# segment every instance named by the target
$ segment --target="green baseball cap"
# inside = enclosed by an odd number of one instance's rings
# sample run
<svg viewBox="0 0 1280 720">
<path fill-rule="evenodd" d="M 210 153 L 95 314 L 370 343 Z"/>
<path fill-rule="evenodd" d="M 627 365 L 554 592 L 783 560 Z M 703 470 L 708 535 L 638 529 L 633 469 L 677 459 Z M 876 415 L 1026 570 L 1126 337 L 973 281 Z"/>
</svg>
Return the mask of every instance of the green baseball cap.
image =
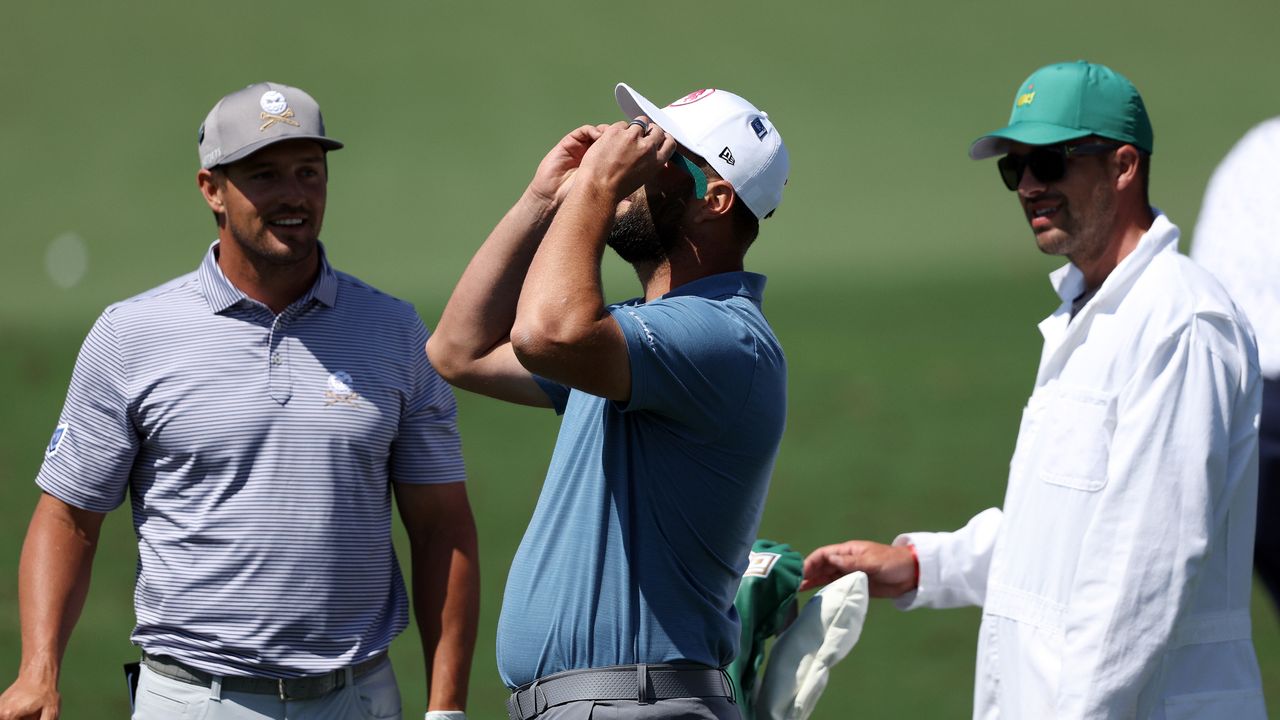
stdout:
<svg viewBox="0 0 1280 720">
<path fill-rule="evenodd" d="M 1094 135 L 1130 144 L 1148 153 L 1153 152 L 1153 131 L 1142 99 L 1134 84 L 1107 66 L 1082 61 L 1054 64 L 1036 70 L 1021 85 L 1015 97 L 1008 125 L 977 139 L 969 148 L 971 159 L 982 159 L 1006 153 L 1009 141 L 1014 141 L 1030 145 L 1050 145 Z"/>
</svg>

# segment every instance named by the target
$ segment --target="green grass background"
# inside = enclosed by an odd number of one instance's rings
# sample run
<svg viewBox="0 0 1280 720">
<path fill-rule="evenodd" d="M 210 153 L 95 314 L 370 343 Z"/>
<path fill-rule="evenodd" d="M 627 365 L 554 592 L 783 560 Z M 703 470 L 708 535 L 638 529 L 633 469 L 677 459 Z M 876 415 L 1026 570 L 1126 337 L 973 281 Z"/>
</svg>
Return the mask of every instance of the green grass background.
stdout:
<svg viewBox="0 0 1280 720">
<path fill-rule="evenodd" d="M 789 421 L 761 534 L 805 549 L 851 537 L 887 540 L 902 530 L 953 528 L 1000 500 L 1019 412 L 1032 383 L 1041 340 L 1034 324 L 1057 304 L 1043 275 L 1059 263 L 1037 253 L 1013 197 L 1001 188 L 992 164 L 966 160 L 968 142 L 1004 122 L 1015 88 L 1032 69 L 1048 62 L 1085 58 L 1111 64 L 1141 87 L 1156 128 L 1152 199 L 1190 234 L 1212 166 L 1249 126 L 1280 111 L 1275 75 L 1280 7 L 1272 0 L 1136 2 L 796 2 L 792 3 L 550 2 L 89 3 L 7 3 L 0 22 L 0 373 L 6 392 L 0 416 L 0 684 L 14 677 L 20 650 L 15 581 L 18 553 L 37 491 L 31 482 L 56 419 L 79 342 L 102 307 L 194 268 L 215 233 L 194 186 L 196 129 L 211 103 L 231 89 L 264 79 L 304 86 L 321 101 L 331 133 L 348 144 L 331 158 L 330 200 L 324 236 L 334 264 L 414 303 L 430 326 L 471 253 L 519 192 L 546 149 L 576 124 L 617 119 L 611 86 L 625 80 L 659 103 L 706 86 L 732 89 L 768 110 L 790 147 L 793 166 L 785 202 L 747 260 L 770 278 L 766 309 L 787 351 L 791 366 Z M 876 602 L 859 645 L 836 672 L 814 718 L 966 717 L 970 711 L 977 611 L 901 613 Z M 482 545 L 483 613 L 470 701 L 473 719 L 501 718 L 505 695 L 494 670 L 494 630 L 506 570 L 535 500 L 558 424 L 552 415 L 459 394 L 461 423 Z M 107 521 L 88 604 L 68 649 L 63 686 L 67 718 L 125 717 L 127 711 L 117 665 L 137 654 L 128 642 L 135 547 L 127 511 L 117 511 Z M 81 236 L 89 249 L 88 274 L 70 290 L 56 287 L 44 269 L 49 242 L 67 232 Z M 1280 628 L 1273 608 L 1256 595 L 1255 636 L 1269 697 L 1280 694 Z M 409 718 L 426 702 L 415 631 L 392 646 Z M 611 298 L 635 295 L 635 278 L 611 260 L 605 274 Z"/>
</svg>

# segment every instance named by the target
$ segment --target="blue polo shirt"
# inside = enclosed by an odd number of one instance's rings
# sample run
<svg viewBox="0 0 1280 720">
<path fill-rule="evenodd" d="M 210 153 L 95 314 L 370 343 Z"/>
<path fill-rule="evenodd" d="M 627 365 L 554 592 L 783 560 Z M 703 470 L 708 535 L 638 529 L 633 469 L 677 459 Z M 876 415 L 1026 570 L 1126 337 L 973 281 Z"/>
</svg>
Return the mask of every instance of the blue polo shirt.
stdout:
<svg viewBox="0 0 1280 720">
<path fill-rule="evenodd" d="M 216 263 L 214 245 L 197 271 L 107 309 L 91 329 L 77 361 L 58 427 L 36 481 L 44 491 L 76 507 L 105 513 L 130 498 L 139 547 L 135 595 L 137 623 L 131 639 L 149 653 L 171 656 L 214 674 L 288 677 L 323 672 L 359 662 L 383 651 L 407 624 L 408 600 L 391 541 L 391 483 L 444 483 L 464 480 L 453 394 L 424 356 L 427 330 L 411 306 L 334 269 L 325 261 L 312 289 L 278 315 L 232 286 Z"/>
<path fill-rule="evenodd" d="M 733 602 L 758 528 L 785 419 L 786 367 L 784 355 L 760 308 L 765 277 L 737 271 L 701 278 L 646 304 L 637 299 L 609 308 L 627 340 L 632 384 L 631 400 L 620 404 L 541 380 L 563 421 L 540 499 L 509 573 L 498 630 L 498 666 L 504 682 L 511 688 L 560 671 L 619 664 L 689 661 L 720 667 L 735 657 L 740 632 Z"/>
</svg>

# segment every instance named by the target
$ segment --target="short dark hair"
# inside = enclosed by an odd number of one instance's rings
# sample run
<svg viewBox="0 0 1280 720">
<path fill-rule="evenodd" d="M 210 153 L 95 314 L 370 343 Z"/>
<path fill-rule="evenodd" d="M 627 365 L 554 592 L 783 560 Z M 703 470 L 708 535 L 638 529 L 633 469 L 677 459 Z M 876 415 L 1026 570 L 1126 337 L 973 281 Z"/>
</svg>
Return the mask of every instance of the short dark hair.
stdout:
<svg viewBox="0 0 1280 720">
<path fill-rule="evenodd" d="M 759 234 L 760 220 L 735 191 L 735 201 L 731 211 L 733 224 L 737 238 L 744 244 L 744 248 L 749 246 L 755 241 Z"/>
</svg>

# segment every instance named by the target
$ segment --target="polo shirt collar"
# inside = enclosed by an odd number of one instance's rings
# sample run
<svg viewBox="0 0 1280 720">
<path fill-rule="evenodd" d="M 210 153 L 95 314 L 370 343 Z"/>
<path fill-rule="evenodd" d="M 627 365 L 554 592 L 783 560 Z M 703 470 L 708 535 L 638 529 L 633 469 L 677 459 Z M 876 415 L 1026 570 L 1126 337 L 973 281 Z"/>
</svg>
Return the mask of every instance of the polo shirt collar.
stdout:
<svg viewBox="0 0 1280 720">
<path fill-rule="evenodd" d="M 217 262 L 216 251 L 219 243 L 215 240 L 210 246 L 198 270 L 200 286 L 212 313 L 220 313 L 250 298 L 226 278 Z M 320 272 L 318 278 L 308 292 L 292 305 L 304 306 L 313 299 L 328 307 L 333 307 L 336 303 L 338 281 L 335 273 L 328 262 L 323 244 L 318 244 L 320 255 Z"/>
<path fill-rule="evenodd" d="M 736 271 L 707 276 L 684 284 L 671 290 L 661 297 L 694 296 L 708 298 L 716 298 L 730 296 L 741 296 L 749 299 L 758 306 L 762 303 L 766 277 L 761 274 L 743 271 Z"/>
</svg>

